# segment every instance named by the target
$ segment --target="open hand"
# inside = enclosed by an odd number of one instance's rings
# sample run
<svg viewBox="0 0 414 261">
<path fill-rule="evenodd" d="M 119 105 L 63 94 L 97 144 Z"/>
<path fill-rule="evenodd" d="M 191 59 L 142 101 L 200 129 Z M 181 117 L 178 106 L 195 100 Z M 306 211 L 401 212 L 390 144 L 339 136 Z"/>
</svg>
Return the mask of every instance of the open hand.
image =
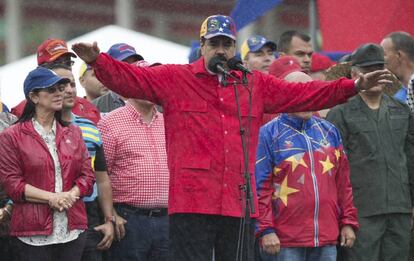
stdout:
<svg viewBox="0 0 414 261">
<path fill-rule="evenodd" d="M 72 45 L 72 49 L 78 56 L 80 58 L 87 63 L 94 63 L 97 58 L 100 52 L 100 50 L 97 45 L 97 41 L 92 44 L 88 43 L 76 43 Z"/>
<path fill-rule="evenodd" d="M 114 237 L 114 224 L 113 226 L 112 222 L 107 222 L 103 224 L 95 227 L 94 226 L 94 230 L 99 232 L 103 234 L 104 236 L 102 240 L 98 243 L 97 248 L 97 249 L 102 250 L 104 250 L 109 249 L 113 241 Z"/>
<path fill-rule="evenodd" d="M 379 70 L 363 74 L 361 72 L 358 76 L 357 84 L 360 90 L 367 90 L 373 87 L 380 85 L 391 84 L 392 82 L 393 77 L 391 73 L 386 69 L 382 70 Z"/>
</svg>

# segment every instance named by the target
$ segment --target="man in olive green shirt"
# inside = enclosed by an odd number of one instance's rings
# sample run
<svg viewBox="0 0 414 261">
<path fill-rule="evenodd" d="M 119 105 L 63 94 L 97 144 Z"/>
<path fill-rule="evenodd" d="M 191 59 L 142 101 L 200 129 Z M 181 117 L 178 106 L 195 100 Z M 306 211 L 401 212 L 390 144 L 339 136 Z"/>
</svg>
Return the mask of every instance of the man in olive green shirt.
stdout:
<svg viewBox="0 0 414 261">
<path fill-rule="evenodd" d="M 353 189 L 354 202 L 358 212 L 360 227 L 354 247 L 350 249 L 343 249 L 344 260 L 372 261 L 381 260 L 399 260 L 404 261 L 408 259 L 414 188 L 414 119 L 409 109 L 406 105 L 383 93 L 384 86 L 377 86 L 352 98 L 345 104 L 334 107 L 327 115 L 327 119 L 336 125 L 341 133 L 345 149 L 349 158 L 351 173 L 351 182 Z M 355 79 L 360 73 L 365 73 L 384 68 L 384 55 L 383 50 L 379 45 L 367 44 L 358 48 L 352 56 L 352 74 Z"/>
</svg>

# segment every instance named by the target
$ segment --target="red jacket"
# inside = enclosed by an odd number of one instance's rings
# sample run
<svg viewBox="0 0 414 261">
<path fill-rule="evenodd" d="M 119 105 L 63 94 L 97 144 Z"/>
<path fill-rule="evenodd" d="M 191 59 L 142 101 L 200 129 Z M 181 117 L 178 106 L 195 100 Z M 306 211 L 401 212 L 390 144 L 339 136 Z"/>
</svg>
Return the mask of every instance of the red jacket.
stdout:
<svg viewBox="0 0 414 261">
<path fill-rule="evenodd" d="M 25 201 L 24 196 L 25 185 L 29 184 L 43 190 L 54 192 L 55 186 L 55 169 L 52 156 L 42 138 L 35 130 L 31 121 L 13 125 L 0 134 L 0 180 L 9 196 L 14 202 L 14 206 L 11 224 L 11 235 L 16 236 L 51 235 L 53 227 L 53 211 L 48 204 L 38 204 Z M 56 144 L 60 163 L 63 183 L 63 191 L 68 191 L 76 184 L 79 188 L 81 197 L 91 194 L 95 179 L 91 166 L 90 157 L 79 128 L 73 125 L 63 127 L 57 123 L 56 136 Z M 82 200 L 78 200 L 67 212 L 69 229 L 87 229 L 87 220 L 85 206 Z"/>
<path fill-rule="evenodd" d="M 85 99 L 80 97 L 76 97 L 75 103 L 73 109 L 72 107 L 72 112 L 76 115 L 86 118 L 90 120 L 96 124 L 99 122 L 100 118 L 100 113 L 96 106 L 92 104 L 92 103 Z M 11 109 L 11 113 L 19 117 L 22 115 L 24 108 L 26 104 L 26 100 L 23 100 L 17 105 Z"/>
<path fill-rule="evenodd" d="M 243 171 L 243 156 L 234 90 L 230 82 L 226 88 L 219 83 L 217 75 L 210 75 L 205 68 L 203 58 L 191 64 L 181 65 L 166 65 L 144 68 L 117 61 L 105 54 L 100 54 L 93 66 L 96 76 L 103 84 L 122 96 L 149 100 L 164 107 L 164 113 L 168 160 L 170 172 L 169 213 L 191 213 L 210 214 L 239 217 L 244 214 L 242 208 L 240 185 L 244 184 Z M 250 134 L 249 165 L 253 186 L 253 193 L 255 194 L 254 166 L 259 126 L 262 122 L 263 112 L 273 113 L 285 111 L 314 111 L 347 101 L 347 98 L 356 94 L 354 81 L 343 79 L 333 82 L 290 83 L 259 72 L 255 72 L 247 77 L 252 91 L 252 114 Z M 243 125 L 248 123 L 248 89 L 239 85 L 238 90 Z M 257 210 L 257 198 L 254 202 Z"/>
</svg>

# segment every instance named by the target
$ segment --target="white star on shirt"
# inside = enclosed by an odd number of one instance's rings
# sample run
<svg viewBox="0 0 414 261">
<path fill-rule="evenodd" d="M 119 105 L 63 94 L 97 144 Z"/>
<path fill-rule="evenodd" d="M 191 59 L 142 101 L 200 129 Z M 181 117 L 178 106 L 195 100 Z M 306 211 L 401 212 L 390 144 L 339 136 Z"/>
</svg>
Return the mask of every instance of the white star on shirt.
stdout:
<svg viewBox="0 0 414 261">
<path fill-rule="evenodd" d="M 222 26 L 225 27 L 228 25 L 225 23 L 223 23 Z"/>
<path fill-rule="evenodd" d="M 223 32 L 223 28 L 221 26 L 219 29 L 220 32 Z"/>
<path fill-rule="evenodd" d="M 224 20 L 228 23 L 229 23 L 229 20 L 228 19 Z"/>
</svg>

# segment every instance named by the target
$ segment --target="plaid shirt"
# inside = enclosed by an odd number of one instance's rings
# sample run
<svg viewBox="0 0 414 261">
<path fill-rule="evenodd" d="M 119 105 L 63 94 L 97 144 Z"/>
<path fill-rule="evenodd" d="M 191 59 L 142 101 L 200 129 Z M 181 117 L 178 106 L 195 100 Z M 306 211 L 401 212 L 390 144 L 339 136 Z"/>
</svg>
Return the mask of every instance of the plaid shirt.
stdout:
<svg viewBox="0 0 414 261">
<path fill-rule="evenodd" d="M 156 112 L 152 120 L 149 124 L 144 122 L 142 116 L 130 103 L 125 106 L 115 110 L 110 113 L 99 122 L 98 127 L 102 136 L 108 171 L 112 186 L 113 196 L 114 203 L 122 203 L 141 208 L 152 208 L 161 207 L 166 208 L 168 205 L 168 197 L 169 175 L 165 143 L 164 124 L 163 114 Z"/>
</svg>

